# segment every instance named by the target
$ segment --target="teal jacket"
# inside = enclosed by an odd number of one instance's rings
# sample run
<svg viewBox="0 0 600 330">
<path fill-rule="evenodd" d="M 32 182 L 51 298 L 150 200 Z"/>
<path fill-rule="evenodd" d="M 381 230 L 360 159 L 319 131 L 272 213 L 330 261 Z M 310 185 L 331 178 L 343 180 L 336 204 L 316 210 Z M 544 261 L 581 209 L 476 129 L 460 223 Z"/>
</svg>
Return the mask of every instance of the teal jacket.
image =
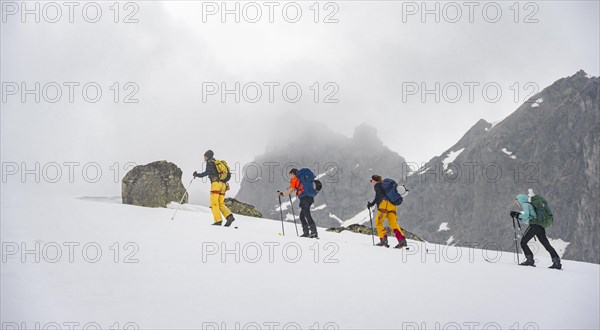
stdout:
<svg viewBox="0 0 600 330">
<path fill-rule="evenodd" d="M 533 224 L 537 223 L 537 215 L 533 207 L 529 202 L 529 197 L 524 194 L 520 194 L 516 196 L 516 200 L 517 200 L 524 211 L 519 215 L 519 219 L 522 221 L 526 224 L 530 224 L 530 222 Z"/>
</svg>

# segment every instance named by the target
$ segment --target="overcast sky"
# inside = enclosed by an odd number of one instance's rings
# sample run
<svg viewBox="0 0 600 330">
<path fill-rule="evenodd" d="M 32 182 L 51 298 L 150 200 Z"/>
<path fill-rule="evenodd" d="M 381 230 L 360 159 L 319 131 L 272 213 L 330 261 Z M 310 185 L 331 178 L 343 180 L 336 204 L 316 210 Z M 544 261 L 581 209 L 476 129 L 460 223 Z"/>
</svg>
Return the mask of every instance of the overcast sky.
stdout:
<svg viewBox="0 0 600 330">
<path fill-rule="evenodd" d="M 333 131 L 350 136 L 357 125 L 366 122 L 376 127 L 383 142 L 411 162 L 425 162 L 454 144 L 478 119 L 499 120 L 512 113 L 531 93 L 581 69 L 596 77 L 599 73 L 599 1 L 551 1 L 522 3 L 506 2 L 481 3 L 471 7 L 466 3 L 427 2 L 428 10 L 439 6 L 439 24 L 434 14 L 422 15 L 421 2 L 368 1 L 320 2 L 279 3 L 271 8 L 263 2 L 239 2 L 240 23 L 232 13 L 221 18 L 220 2 L 134 2 L 129 6 L 111 7 L 112 2 L 97 2 L 103 14 L 95 19 L 95 6 L 86 6 L 87 15 L 82 14 L 83 2 L 73 8 L 73 24 L 69 20 L 69 7 L 59 2 L 63 15 L 57 20 L 56 9 L 40 2 L 40 22 L 36 24 L 34 14 L 21 16 L 20 2 L 2 2 L 1 79 L 4 87 L 1 114 L 1 156 L 3 164 L 3 190 L 9 184 L 36 189 L 57 189 L 69 193 L 96 195 L 120 195 L 120 186 L 111 176 L 122 176 L 127 162 L 142 164 L 165 158 L 181 166 L 186 177 L 201 166 L 203 152 L 211 147 L 219 158 L 244 164 L 263 152 L 276 132 L 281 132 L 281 117 L 290 127 L 298 117 L 325 123 Z M 32 177 L 25 177 L 27 184 L 20 184 L 19 174 L 6 176 L 12 165 L 24 162 L 33 169 L 36 163 L 57 162 L 66 171 L 65 162 L 84 164 L 97 161 L 103 171 L 103 180 L 91 185 L 74 173 L 75 184 L 64 185 L 68 172 L 58 184 L 31 184 Z M 82 86 L 89 83 L 102 89 L 102 95 L 95 104 L 82 98 Z M 227 95 L 224 104 L 214 86 L 234 89 L 236 81 L 241 86 L 241 101 L 234 103 L 234 95 Z M 23 82 L 32 90 L 38 81 L 42 89 L 39 104 L 31 93 L 21 102 Z M 434 90 L 439 82 L 439 103 L 433 91 L 422 100 L 422 87 Z M 62 97 L 55 104 L 47 101 L 56 97 L 56 84 L 61 86 Z M 73 104 L 68 100 L 69 82 L 75 83 Z M 122 103 L 128 94 L 139 103 Z M 255 103 L 257 87 L 261 89 L 262 97 Z M 285 98 L 281 95 L 285 84 L 289 87 Z M 298 86 L 303 94 L 294 102 Z M 235 9 L 236 2 L 228 2 L 228 9 Z M 269 99 L 270 87 L 274 92 L 272 103 Z M 91 100 L 95 89 L 87 89 Z M 263 14 L 257 19 L 257 6 Z M 111 167 L 116 161 L 120 170 Z"/>
</svg>

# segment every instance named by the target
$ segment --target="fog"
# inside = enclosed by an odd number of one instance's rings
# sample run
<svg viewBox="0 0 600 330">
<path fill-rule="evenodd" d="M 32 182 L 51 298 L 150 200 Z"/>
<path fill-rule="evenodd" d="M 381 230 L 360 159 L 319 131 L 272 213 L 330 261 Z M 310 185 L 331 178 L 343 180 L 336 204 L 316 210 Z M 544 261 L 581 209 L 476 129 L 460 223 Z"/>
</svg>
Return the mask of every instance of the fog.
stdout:
<svg viewBox="0 0 600 330">
<path fill-rule="evenodd" d="M 244 165 L 272 145 L 292 138 L 297 119 L 319 122 L 335 132 L 349 137 L 362 122 L 375 126 L 383 143 L 411 162 L 425 162 L 454 144 L 479 119 L 498 121 L 512 112 L 534 92 L 581 69 L 596 77 L 599 73 L 599 2 L 555 1 L 533 3 L 535 7 L 510 8 L 512 3 L 496 2 L 502 12 L 498 19 L 490 8 L 485 16 L 480 12 L 485 3 L 473 8 L 473 23 L 468 16 L 469 7 L 458 2 L 463 14 L 457 21 L 454 9 L 439 3 L 440 23 L 433 15 L 407 14 L 416 8 L 392 1 L 319 3 L 318 13 L 312 2 L 298 2 L 284 15 L 281 11 L 286 2 L 273 8 L 273 24 L 269 21 L 267 4 L 258 2 L 263 14 L 256 23 L 247 22 L 257 17 L 245 1 L 240 3 L 239 24 L 231 14 L 222 19 L 218 2 L 140 2 L 129 8 L 120 2 L 118 19 L 112 3 L 98 2 L 103 12 L 96 23 L 87 22 L 94 12 L 80 13 L 85 3 L 75 6 L 71 24 L 67 6 L 61 3 L 62 17 L 56 22 L 54 10 L 41 1 L 38 24 L 33 13 L 22 16 L 20 2 L 2 2 L 1 47 L 1 75 L 2 85 L 1 126 L 2 193 L 20 189 L 79 195 L 120 195 L 120 179 L 131 165 L 166 159 L 182 167 L 186 185 L 193 171 L 201 168 L 203 152 L 213 149 L 216 157 Z M 205 186 L 194 184 L 192 201 L 204 200 Z M 233 90 L 239 82 L 239 103 L 233 93 L 225 94 L 222 89 Z M 484 85 L 501 88 L 496 98 L 494 89 L 482 92 Z M 433 89 L 439 83 L 438 91 L 423 95 L 422 88 Z M 37 91 L 27 94 L 24 89 L 35 90 L 35 83 L 41 84 Z M 306 144 L 322 143 L 317 136 Z M 88 87 L 85 100 L 81 93 L 86 83 Z M 292 15 L 297 5 L 303 14 Z M 103 94 L 94 94 L 99 85 Z M 469 85 L 474 91 L 469 100 Z M 68 100 L 71 86 L 73 101 Z"/>
</svg>

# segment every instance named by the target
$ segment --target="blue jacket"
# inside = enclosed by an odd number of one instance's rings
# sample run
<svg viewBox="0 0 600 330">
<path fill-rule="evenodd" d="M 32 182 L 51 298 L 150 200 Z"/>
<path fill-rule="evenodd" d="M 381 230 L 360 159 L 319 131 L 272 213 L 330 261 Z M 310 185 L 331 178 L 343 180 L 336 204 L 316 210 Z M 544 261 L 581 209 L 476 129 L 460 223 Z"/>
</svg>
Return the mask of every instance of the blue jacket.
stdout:
<svg viewBox="0 0 600 330">
<path fill-rule="evenodd" d="M 385 194 L 382 187 L 382 183 L 379 182 L 374 185 L 374 189 L 376 194 L 374 200 L 370 203 L 374 205 L 379 205 L 385 197 Z"/>
<path fill-rule="evenodd" d="M 199 173 L 195 177 L 202 178 L 208 175 L 211 182 L 219 181 L 219 175 L 218 171 L 216 167 L 215 160 L 214 158 L 211 158 L 207 160 L 206 165 L 206 169 L 203 173 Z"/>
<path fill-rule="evenodd" d="M 529 197 L 524 194 L 520 194 L 516 196 L 516 199 L 520 205 L 523 209 L 523 212 L 519 215 L 519 219 L 524 222 L 522 223 L 529 224 L 533 219 L 533 221 L 537 220 L 537 215 L 533 207 L 529 202 Z"/>
</svg>

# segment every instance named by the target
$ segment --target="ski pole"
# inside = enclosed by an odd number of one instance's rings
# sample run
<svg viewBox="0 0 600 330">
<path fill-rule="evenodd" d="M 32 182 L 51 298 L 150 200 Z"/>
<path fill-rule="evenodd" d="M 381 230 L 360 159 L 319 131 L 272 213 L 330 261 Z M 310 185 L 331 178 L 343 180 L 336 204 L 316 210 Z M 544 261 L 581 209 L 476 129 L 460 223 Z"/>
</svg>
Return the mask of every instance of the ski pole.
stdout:
<svg viewBox="0 0 600 330">
<path fill-rule="evenodd" d="M 289 197 L 291 208 L 293 216 L 295 227 L 297 235 L 298 237 L 299 235 L 296 219 L 295 217 L 295 213 L 294 211 L 292 199 L 291 200 L 291 195 L 288 195 Z"/>
<path fill-rule="evenodd" d="M 520 263 L 519 256 L 518 244 L 517 239 L 517 234 L 515 221 L 515 217 L 512 217 L 513 222 L 514 236 L 515 246 L 516 250 L 517 262 L 518 265 Z"/>
<path fill-rule="evenodd" d="M 516 221 L 519 228 L 519 229 L 521 236 L 520 238 L 522 239 L 524 236 L 524 232 L 523 234 L 522 228 L 520 224 L 519 220 L 517 217 Z M 534 235 L 534 240 L 536 240 L 537 241 L 535 236 Z"/>
<path fill-rule="evenodd" d="M 182 203 L 185 197 L 188 193 L 189 188 L 190 188 L 192 183 L 195 178 L 194 176 L 193 178 L 188 185 L 185 192 L 184 193 L 179 203 L 179 204 L 183 204 Z M 174 218 L 177 213 L 179 209 L 180 208 L 177 208 L 172 217 L 171 220 L 174 220 Z"/>
<path fill-rule="evenodd" d="M 282 205 L 281 198 L 281 193 L 282 192 L 278 191 L 279 195 L 278 195 L 280 210 L 281 217 L 282 231 L 283 236 L 285 236 L 284 224 L 283 215 Z"/>
<path fill-rule="evenodd" d="M 375 246 L 374 234 L 373 229 L 373 222 L 371 209 L 368 206 L 368 209 L 370 221 L 371 230 L 372 244 Z"/>
</svg>

